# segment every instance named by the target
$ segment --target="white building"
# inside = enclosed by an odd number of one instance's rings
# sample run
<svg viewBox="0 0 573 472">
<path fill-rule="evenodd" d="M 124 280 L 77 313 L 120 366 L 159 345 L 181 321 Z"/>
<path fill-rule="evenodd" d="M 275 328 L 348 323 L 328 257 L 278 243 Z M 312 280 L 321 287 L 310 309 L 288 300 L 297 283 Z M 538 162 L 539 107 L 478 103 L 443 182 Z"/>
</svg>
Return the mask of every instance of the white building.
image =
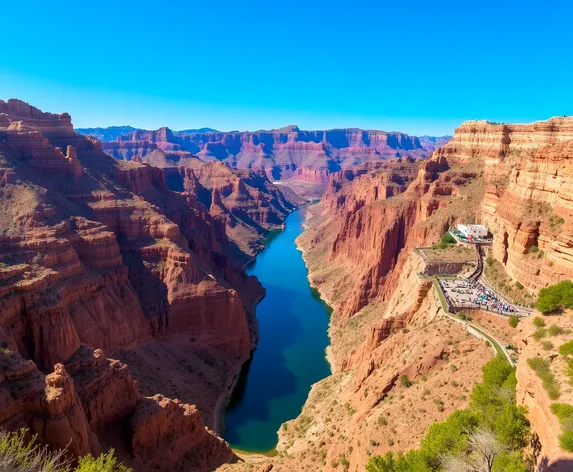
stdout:
<svg viewBox="0 0 573 472">
<path fill-rule="evenodd" d="M 457 227 L 458 231 L 469 240 L 480 239 L 486 239 L 488 235 L 488 230 L 485 226 L 477 224 L 470 224 L 466 225 L 462 224 L 458 224 Z"/>
</svg>

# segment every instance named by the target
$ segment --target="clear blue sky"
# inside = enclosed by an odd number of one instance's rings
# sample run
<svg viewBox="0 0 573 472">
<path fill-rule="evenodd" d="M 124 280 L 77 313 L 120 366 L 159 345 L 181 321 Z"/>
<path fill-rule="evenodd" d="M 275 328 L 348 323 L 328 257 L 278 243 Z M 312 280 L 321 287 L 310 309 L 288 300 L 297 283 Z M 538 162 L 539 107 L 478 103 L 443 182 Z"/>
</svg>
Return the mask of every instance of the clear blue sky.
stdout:
<svg viewBox="0 0 573 472">
<path fill-rule="evenodd" d="M 0 57 L 0 99 L 18 97 L 48 111 L 71 113 L 76 127 L 130 124 L 137 127 L 156 128 L 165 125 L 177 129 L 208 126 L 223 130 L 272 128 L 294 123 L 305 128 L 357 127 L 400 130 L 414 134 L 446 134 L 466 119 L 487 119 L 503 122 L 524 122 L 573 113 L 573 0 L 395 0 L 391 2 L 380 0 L 210 0 L 196 1 L 100 0 L 32 0 L 2 2 L 2 51 Z"/>
</svg>

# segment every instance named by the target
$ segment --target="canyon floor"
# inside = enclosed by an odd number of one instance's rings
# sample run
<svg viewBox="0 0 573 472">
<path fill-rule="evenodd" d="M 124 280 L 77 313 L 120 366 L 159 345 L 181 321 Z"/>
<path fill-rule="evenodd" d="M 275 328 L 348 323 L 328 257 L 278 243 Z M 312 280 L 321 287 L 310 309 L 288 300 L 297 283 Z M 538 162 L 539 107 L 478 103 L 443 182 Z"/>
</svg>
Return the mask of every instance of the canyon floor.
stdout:
<svg viewBox="0 0 573 472">
<path fill-rule="evenodd" d="M 424 287 L 425 292 L 414 317 L 409 323 L 391 334 L 390 346 L 376 354 L 385 364 L 368 375 L 368 379 L 356 382 L 363 373 L 359 366 L 341 371 L 340 367 L 351 353 L 365 341 L 372 324 L 382 316 L 388 307 L 385 303 L 369 305 L 352 318 L 342 318 L 333 312 L 329 329 L 331 344 L 328 349 L 329 357 L 334 367 L 334 374 L 314 385 L 299 417 L 284 424 L 281 429 L 277 456 L 271 460 L 259 455 L 239 455 L 245 463 L 221 466 L 220 471 L 244 470 L 249 472 L 272 462 L 274 470 L 362 470 L 369 457 L 391 451 L 403 451 L 417 446 L 426 429 L 435 422 L 444 420 L 450 413 L 467 405 L 471 389 L 481 378 L 480 366 L 493 357 L 496 352 L 482 340 L 473 336 L 459 324 L 444 316 L 436 293 Z M 304 232 L 298 241 L 310 269 L 309 278 L 329 303 L 337 303 L 337 287 L 328 285 L 334 278 L 330 271 L 343 272 L 344 268 L 330 269 L 327 275 L 319 253 L 311 263 L 304 245 L 310 235 Z M 394 301 L 406 299 L 410 291 L 421 288 L 413 268 L 407 282 L 395 296 Z M 306 225 L 310 229 L 325 221 L 317 214 L 319 207 L 309 209 Z M 412 384 L 402 386 L 398 380 L 403 373 L 407 374 Z M 314 273 L 312 267 L 320 267 L 320 276 Z M 340 278 L 344 279 L 352 274 L 340 273 Z"/>
</svg>

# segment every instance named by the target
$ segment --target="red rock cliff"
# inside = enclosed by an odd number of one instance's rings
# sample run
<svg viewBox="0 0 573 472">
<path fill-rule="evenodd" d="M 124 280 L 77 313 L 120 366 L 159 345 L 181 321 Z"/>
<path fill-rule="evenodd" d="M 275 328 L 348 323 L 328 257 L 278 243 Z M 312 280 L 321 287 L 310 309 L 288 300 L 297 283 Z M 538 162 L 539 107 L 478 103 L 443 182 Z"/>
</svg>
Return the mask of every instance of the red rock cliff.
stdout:
<svg viewBox="0 0 573 472">
<path fill-rule="evenodd" d="M 464 162 L 472 160 L 484 162 L 485 168 L 484 180 L 485 194 L 482 205 L 482 221 L 495 233 L 493 254 L 505 267 L 509 275 L 527 287 L 535 290 L 560 280 L 573 278 L 573 242 L 573 167 L 569 164 L 573 155 L 573 117 L 558 117 L 526 125 L 502 125 L 479 121 L 466 122 L 459 128 L 451 142 L 437 151 L 438 155 Z"/>
<path fill-rule="evenodd" d="M 105 360 L 99 350 L 93 359 L 92 349 L 126 353 L 146 343 L 167 342 L 176 335 L 186 351 L 213 349 L 224 362 L 222 385 L 229 382 L 237 368 L 248 358 L 256 336 L 252 308 L 265 292 L 255 279 L 247 276 L 228 257 L 230 243 L 222 219 L 213 217 L 193 195 L 174 192 L 167 187 L 162 170 L 139 163 L 118 162 L 103 153 L 98 143 L 74 133 L 69 115 L 51 115 L 14 100 L 0 103 L 0 267 L 0 341 L 11 361 L 0 365 L 0 391 L 5 400 L 0 425 L 12 428 L 25 425 L 55 448 L 70 442 L 70 451 L 76 454 L 99 451 L 97 435 L 110 424 L 126 423 L 142 402 L 138 388 L 126 367 L 117 361 Z M 173 460 L 194 451 L 196 440 L 176 444 L 178 451 Z M 160 421 L 167 427 L 187 414 L 183 411 Z M 43 377 L 57 363 L 56 373 Z M 212 448 L 228 454 L 226 446 Z M 21 383 L 19 375 L 34 379 Z M 11 373 L 12 365 L 25 366 Z M 17 388 L 29 393 L 15 395 Z"/>
<path fill-rule="evenodd" d="M 438 146 L 446 142 L 449 137 L 436 138 L 428 137 L 419 138 L 402 133 L 355 129 L 338 129 L 322 131 L 303 131 L 294 125 L 277 130 L 248 132 L 173 132 L 165 127 L 155 131 L 138 130 L 120 137 L 115 141 L 104 143 L 104 150 L 118 159 L 131 159 L 136 156 L 142 157 L 157 150 L 165 151 L 173 161 L 182 162 L 194 155 L 205 161 L 220 160 L 235 168 L 264 169 L 272 180 L 291 179 L 315 183 L 324 183 L 327 174 L 343 168 L 350 168 L 366 162 L 394 159 L 398 157 L 427 157 Z"/>
<path fill-rule="evenodd" d="M 467 195 L 467 205 L 460 205 L 461 199 L 451 198 L 464 192 L 464 186 L 472 190 L 479 170 L 450 168 L 444 158 L 438 156 L 424 162 L 397 162 L 333 174 L 321 203 L 322 214 L 328 219 L 328 230 L 319 230 L 309 243 L 311 248 L 326 248 L 328 264 L 352 267 L 351 293 L 339 304 L 340 315 L 351 316 L 377 298 L 387 299 L 396 288 L 397 280 L 406 257 L 413 248 L 435 243 L 454 220 L 476 212 L 480 201 L 480 195 Z"/>
</svg>

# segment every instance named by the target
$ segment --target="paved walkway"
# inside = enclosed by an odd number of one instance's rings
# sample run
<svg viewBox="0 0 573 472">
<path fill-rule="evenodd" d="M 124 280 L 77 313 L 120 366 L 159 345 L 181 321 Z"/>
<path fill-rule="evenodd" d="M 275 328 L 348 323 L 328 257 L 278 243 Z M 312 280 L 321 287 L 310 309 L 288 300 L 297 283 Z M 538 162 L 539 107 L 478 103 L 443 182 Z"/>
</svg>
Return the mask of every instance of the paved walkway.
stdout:
<svg viewBox="0 0 573 472">
<path fill-rule="evenodd" d="M 482 329 L 477 327 L 469 322 L 459 319 L 449 314 L 444 312 L 445 316 L 461 324 L 465 325 L 466 330 L 473 335 L 481 339 L 489 341 L 496 352 L 504 355 L 508 361 L 512 366 L 516 366 L 516 363 L 512 360 L 510 355 L 503 345 L 494 337 L 490 334 L 486 332 Z"/>
<path fill-rule="evenodd" d="M 438 278 L 438 284 L 449 305 L 454 308 L 454 311 L 463 310 L 484 310 L 504 316 L 518 315 L 519 316 L 528 316 L 532 311 L 517 306 L 498 294 L 493 288 L 483 281 L 483 268 L 484 268 L 481 244 L 475 244 L 478 264 L 474 272 L 465 280 L 459 279 L 447 280 Z"/>
</svg>

